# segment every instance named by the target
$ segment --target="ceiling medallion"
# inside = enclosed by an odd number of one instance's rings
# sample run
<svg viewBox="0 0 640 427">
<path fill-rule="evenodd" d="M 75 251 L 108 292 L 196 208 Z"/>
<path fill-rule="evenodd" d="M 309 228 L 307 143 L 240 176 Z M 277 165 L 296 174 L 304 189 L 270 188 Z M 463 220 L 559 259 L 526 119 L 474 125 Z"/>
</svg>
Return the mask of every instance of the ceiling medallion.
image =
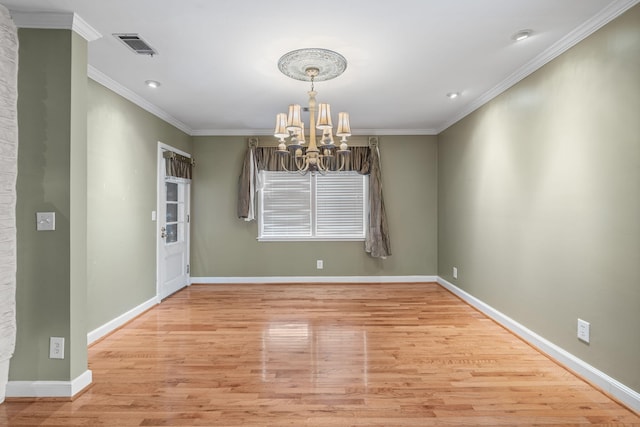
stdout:
<svg viewBox="0 0 640 427">
<path fill-rule="evenodd" d="M 292 51 L 285 54 L 278 60 L 278 67 L 281 72 L 291 78 L 303 81 L 312 81 L 307 70 L 311 68 L 319 70 L 312 80 L 319 81 L 324 81 L 332 79 L 340 75 L 345 71 L 347 64 L 346 59 L 338 53 L 330 50 L 319 48 L 305 48 Z"/>
</svg>

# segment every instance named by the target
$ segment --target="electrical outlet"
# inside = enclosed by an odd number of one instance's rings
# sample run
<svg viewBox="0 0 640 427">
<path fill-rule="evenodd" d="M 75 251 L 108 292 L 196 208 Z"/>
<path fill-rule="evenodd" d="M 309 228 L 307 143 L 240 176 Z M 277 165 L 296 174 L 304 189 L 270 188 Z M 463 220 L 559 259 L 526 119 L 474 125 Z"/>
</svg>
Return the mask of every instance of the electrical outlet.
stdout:
<svg viewBox="0 0 640 427">
<path fill-rule="evenodd" d="M 49 359 L 64 359 L 64 337 L 50 337 L 50 352 Z"/>
<path fill-rule="evenodd" d="M 585 321 L 581 319 L 578 319 L 577 334 L 578 339 L 586 343 L 590 343 L 590 323 Z"/>
<path fill-rule="evenodd" d="M 457 267 L 453 267 L 453 278 L 456 279 L 458 278 L 458 271 Z"/>
<path fill-rule="evenodd" d="M 323 269 L 323 260 L 317 260 L 317 269 Z"/>
</svg>

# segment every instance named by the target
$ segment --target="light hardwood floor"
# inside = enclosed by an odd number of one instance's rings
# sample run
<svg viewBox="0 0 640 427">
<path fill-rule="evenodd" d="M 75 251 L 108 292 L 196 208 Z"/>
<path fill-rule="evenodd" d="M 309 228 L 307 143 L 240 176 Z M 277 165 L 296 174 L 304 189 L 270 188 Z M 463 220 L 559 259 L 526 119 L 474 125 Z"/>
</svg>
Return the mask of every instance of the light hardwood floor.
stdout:
<svg viewBox="0 0 640 427">
<path fill-rule="evenodd" d="M 73 401 L 6 402 L 0 406 L 0 425 L 13 426 L 38 425 L 79 426 L 350 426 L 511 425 L 584 425 L 593 424 L 640 425 L 640 418 L 552 361 L 438 285 L 428 284 L 377 284 L 195 285 L 179 292 L 103 340 L 89 347 L 89 360 L 95 384 Z"/>
</svg>

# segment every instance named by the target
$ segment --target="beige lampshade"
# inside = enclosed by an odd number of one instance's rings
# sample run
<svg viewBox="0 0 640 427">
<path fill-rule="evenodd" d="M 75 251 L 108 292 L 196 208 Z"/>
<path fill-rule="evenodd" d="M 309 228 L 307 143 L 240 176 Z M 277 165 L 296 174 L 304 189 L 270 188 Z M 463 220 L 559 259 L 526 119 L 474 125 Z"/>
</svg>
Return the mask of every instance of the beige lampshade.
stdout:
<svg viewBox="0 0 640 427">
<path fill-rule="evenodd" d="M 288 131 L 292 131 L 295 133 L 302 128 L 301 115 L 301 108 L 299 104 L 293 104 L 289 106 L 289 112 L 287 118 L 287 127 L 286 127 Z"/>
<path fill-rule="evenodd" d="M 318 104 L 318 110 L 317 129 L 331 129 L 333 126 L 331 120 L 330 105 L 325 103 Z"/>
<path fill-rule="evenodd" d="M 286 129 L 287 123 L 287 115 L 284 113 L 278 113 L 276 117 L 276 124 L 274 134 L 274 136 L 281 139 L 289 136 L 289 134 Z"/>
<path fill-rule="evenodd" d="M 345 112 L 339 112 L 339 121 L 336 133 L 336 136 L 342 137 L 346 137 L 351 136 L 351 132 L 349 120 L 349 114 Z"/>
</svg>

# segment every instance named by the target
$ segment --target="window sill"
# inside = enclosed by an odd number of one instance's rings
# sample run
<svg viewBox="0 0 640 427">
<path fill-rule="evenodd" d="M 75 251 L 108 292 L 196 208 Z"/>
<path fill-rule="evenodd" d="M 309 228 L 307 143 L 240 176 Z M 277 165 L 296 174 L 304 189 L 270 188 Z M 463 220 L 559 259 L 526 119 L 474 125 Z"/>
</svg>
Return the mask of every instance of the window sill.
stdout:
<svg viewBox="0 0 640 427">
<path fill-rule="evenodd" d="M 256 240 L 260 242 L 303 242 L 326 241 L 365 241 L 365 237 L 300 237 L 258 237 Z"/>
</svg>

